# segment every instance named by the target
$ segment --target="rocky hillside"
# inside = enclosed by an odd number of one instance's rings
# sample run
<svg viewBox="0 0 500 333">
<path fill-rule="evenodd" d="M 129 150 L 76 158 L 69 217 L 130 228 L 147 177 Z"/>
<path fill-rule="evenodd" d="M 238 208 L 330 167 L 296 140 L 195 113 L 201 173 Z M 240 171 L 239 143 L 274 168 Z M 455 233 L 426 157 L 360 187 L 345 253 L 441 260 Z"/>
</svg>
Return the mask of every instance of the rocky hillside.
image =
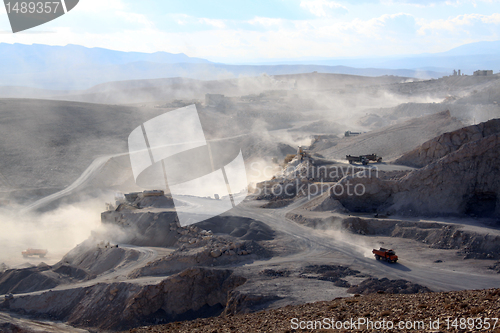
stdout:
<svg viewBox="0 0 500 333">
<path fill-rule="evenodd" d="M 50 291 L 40 294 L 21 296 L 0 303 L 0 309 L 14 312 L 27 313 L 43 318 L 66 321 L 71 325 L 77 326 L 94 327 L 99 331 L 123 329 L 156 322 L 160 320 L 183 320 L 220 314 L 227 302 L 229 291 L 245 282 L 244 278 L 233 275 L 231 270 L 214 270 L 199 268 L 192 268 L 166 278 L 158 284 L 139 284 L 123 282 L 97 284 L 92 286 L 63 290 Z"/>
<path fill-rule="evenodd" d="M 344 206 L 352 211 L 358 211 L 362 208 L 366 211 L 372 211 L 396 213 L 407 215 L 441 215 L 446 214 L 491 217 L 500 217 L 500 133 L 492 134 L 483 138 L 488 132 L 480 132 L 468 137 L 472 131 L 480 130 L 478 126 L 473 129 L 466 128 L 461 132 L 439 137 L 434 140 L 435 144 L 424 146 L 435 149 L 423 158 L 417 157 L 419 153 L 414 152 L 407 155 L 415 158 L 407 157 L 407 161 L 414 161 L 414 163 L 426 163 L 427 158 L 435 160 L 422 169 L 415 170 L 398 179 L 384 179 L 383 172 L 368 175 L 359 173 L 355 175 L 344 177 L 338 184 L 345 187 L 362 184 L 364 191 L 362 196 L 349 196 L 346 192 L 341 195 L 335 195 L 332 191 L 332 196 L 340 201 Z M 458 133 L 463 133 L 463 143 L 473 138 L 477 140 L 463 144 L 456 150 L 439 159 L 435 152 L 445 151 L 445 147 L 455 147 L 460 145 Z M 457 146 L 441 144 L 446 136 L 452 141 L 456 138 Z M 492 122 L 487 126 L 488 130 L 496 127 L 498 122 Z M 418 151 L 425 151 L 422 145 Z"/>
<path fill-rule="evenodd" d="M 112 245 L 106 242 L 90 238 L 84 242 L 78 245 L 64 256 L 59 262 L 51 266 L 42 262 L 37 266 L 18 269 L 7 269 L 0 273 L 0 294 L 6 294 L 8 293 L 17 294 L 49 289 L 54 288 L 59 285 L 91 280 L 103 273 L 140 259 L 141 253 L 132 249 L 125 248 L 120 248 L 116 245 Z"/>
<path fill-rule="evenodd" d="M 127 199 L 116 207 L 108 207 L 109 209 L 101 214 L 101 222 L 109 228 L 100 237 L 104 239 L 109 239 L 115 242 L 143 246 L 176 247 L 192 244 L 199 244 L 212 238 L 213 234 L 220 234 L 229 235 L 241 240 L 252 240 L 256 241 L 273 239 L 274 231 L 261 222 L 246 218 L 234 218 L 226 216 L 218 216 L 208 219 L 193 226 L 180 227 L 174 207 L 172 197 L 168 195 L 142 197 L 136 193 L 129 193 Z M 163 208 L 159 211 L 154 209 Z"/>
<path fill-rule="evenodd" d="M 393 195 L 393 203 L 389 209 L 397 211 L 410 210 L 426 214 L 440 214 L 445 213 L 500 217 L 500 133 L 498 133 L 464 145 L 458 150 L 433 163 L 422 169 L 412 172 L 398 183 L 399 191 Z"/>
<path fill-rule="evenodd" d="M 452 117 L 449 111 L 444 111 L 439 113 L 433 114 L 411 119 L 397 124 L 385 127 L 356 136 L 347 137 L 330 140 L 319 140 L 310 147 L 311 152 L 321 154 L 327 158 L 344 160 L 346 154 L 355 155 L 360 155 L 374 153 L 383 157 L 384 161 L 394 159 L 426 142 L 426 141 L 446 132 L 455 130 L 464 126 L 460 121 Z"/>
<path fill-rule="evenodd" d="M 483 123 L 462 128 L 451 132 L 445 133 L 424 143 L 419 147 L 407 153 L 395 161 L 394 163 L 420 168 L 443 157 L 448 154 L 457 150 L 467 143 L 472 142 L 496 133 L 500 133 L 500 119 L 493 119 Z"/>
<path fill-rule="evenodd" d="M 500 312 L 500 304 L 497 300 L 500 295 L 500 289 L 488 290 L 413 294 L 409 295 L 375 294 L 350 298 L 340 298 L 327 302 L 319 302 L 294 306 L 289 306 L 279 309 L 248 314 L 220 316 L 216 318 L 198 319 L 193 321 L 177 322 L 165 325 L 132 329 L 129 333 L 144 333 L 148 332 L 165 333 L 210 333 L 217 332 L 224 333 L 234 332 L 243 333 L 266 332 L 343 332 L 347 331 L 368 332 L 380 331 L 389 332 L 393 331 L 406 332 L 473 332 L 480 331 L 498 333 L 500 329 L 498 324 L 493 328 L 495 319 L 487 320 L 490 324 L 488 330 L 485 318 L 496 318 Z M 385 321 L 385 328 L 375 330 L 371 327 L 363 326 L 350 327 L 346 330 L 336 330 L 326 325 L 318 326 L 325 317 L 329 319 L 322 323 L 343 322 L 363 318 L 367 321 L 372 321 L 374 326 Z M 461 318 L 482 318 L 473 322 L 460 322 Z M 397 329 L 401 321 L 404 329 Z M 395 326 L 390 330 L 389 322 Z M 429 327 L 432 320 L 433 326 Z M 408 329 L 404 326 L 408 323 Z"/>
<path fill-rule="evenodd" d="M 381 127 L 400 122 L 405 119 L 438 113 L 449 109 L 451 116 L 467 124 L 471 124 L 475 121 L 482 122 L 489 120 L 498 116 L 500 110 L 497 104 L 470 104 L 462 103 L 462 100 L 454 101 L 458 97 L 449 95 L 448 99 L 440 103 L 416 103 L 412 102 L 404 103 L 394 107 L 384 108 L 375 108 L 366 110 L 367 114 L 359 119 L 357 123 L 362 126 L 372 129 L 376 129 Z"/>
</svg>

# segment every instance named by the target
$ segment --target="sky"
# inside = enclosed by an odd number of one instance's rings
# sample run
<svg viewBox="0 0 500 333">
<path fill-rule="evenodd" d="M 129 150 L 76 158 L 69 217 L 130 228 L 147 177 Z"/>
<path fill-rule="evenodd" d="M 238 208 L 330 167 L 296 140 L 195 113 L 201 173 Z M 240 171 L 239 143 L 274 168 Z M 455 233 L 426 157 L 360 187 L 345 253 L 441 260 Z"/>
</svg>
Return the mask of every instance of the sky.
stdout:
<svg viewBox="0 0 500 333">
<path fill-rule="evenodd" d="M 79 4 L 71 11 L 56 20 L 23 32 L 12 34 L 4 6 L 0 10 L 0 42 L 10 43 L 60 45 L 75 44 L 90 47 L 100 47 L 124 51 L 185 53 L 189 56 L 230 63 L 291 59 L 322 59 L 333 58 L 402 55 L 443 52 L 455 47 L 472 42 L 500 40 L 500 0 L 405 0 L 401 1 L 385 0 L 335 1 L 323 0 L 147 0 L 80 0 Z"/>
</svg>

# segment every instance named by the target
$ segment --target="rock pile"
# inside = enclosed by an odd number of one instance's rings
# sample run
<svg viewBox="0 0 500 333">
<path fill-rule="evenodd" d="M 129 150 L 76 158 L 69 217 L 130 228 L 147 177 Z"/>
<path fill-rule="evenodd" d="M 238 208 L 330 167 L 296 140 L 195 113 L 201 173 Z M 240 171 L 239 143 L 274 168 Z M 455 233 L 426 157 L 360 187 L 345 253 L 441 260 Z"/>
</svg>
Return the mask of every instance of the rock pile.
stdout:
<svg viewBox="0 0 500 333">
<path fill-rule="evenodd" d="M 356 294 L 388 293 L 391 294 L 410 294 L 430 292 L 432 291 L 429 288 L 416 284 L 410 282 L 405 280 L 390 280 L 386 278 L 379 279 L 375 278 L 369 278 L 358 285 L 350 287 L 348 290 L 349 293 Z"/>
<path fill-rule="evenodd" d="M 141 246 L 176 247 L 186 244 L 195 244 L 208 239 L 215 234 L 226 234 L 242 240 L 269 240 L 274 238 L 274 231 L 263 223 L 249 218 L 225 216 L 217 216 L 191 226 L 181 227 L 179 223 L 175 210 L 167 209 L 163 211 L 150 211 L 146 209 L 131 208 L 127 206 L 120 206 L 121 210 L 106 211 L 101 214 L 101 220 L 104 225 L 111 227 L 109 232 L 95 236 L 106 239 L 110 239 L 118 243 L 123 243 Z M 161 196 L 155 199 L 161 201 Z"/>
<path fill-rule="evenodd" d="M 328 192 L 327 192 L 309 201 L 300 208 L 311 211 L 331 211 L 341 213 L 346 213 L 347 211 L 345 207 L 337 200 L 332 198 Z"/>
<path fill-rule="evenodd" d="M 299 277 L 303 278 L 316 279 L 320 280 L 333 282 L 334 285 L 338 287 L 342 287 L 346 288 L 350 287 L 350 283 L 342 278 L 349 276 L 354 276 L 359 274 L 359 271 L 353 270 L 346 266 L 322 265 L 310 265 L 305 267 Z"/>
<path fill-rule="evenodd" d="M 15 293 L 13 294 L 53 288 L 61 283 L 56 277 L 43 272 L 50 270 L 50 266 L 41 268 L 35 267 L 29 268 L 8 270 L 0 275 L 0 294 Z"/>
<path fill-rule="evenodd" d="M 247 260 L 253 260 L 259 258 L 270 257 L 271 253 L 265 249 L 256 242 L 251 240 L 239 240 L 230 236 L 220 235 L 215 235 L 203 240 L 191 243 L 184 243 L 169 255 L 158 259 L 128 274 L 130 278 L 135 278 L 143 276 L 158 276 L 176 273 L 193 266 L 221 266 Z"/>
<path fill-rule="evenodd" d="M 489 265 L 489 269 L 493 270 L 500 274 L 500 262 L 498 262 L 494 264 L 490 266 Z"/>
<path fill-rule="evenodd" d="M 283 167 L 283 174 L 272 179 L 257 184 L 254 195 L 257 200 L 270 200 L 271 202 L 265 205 L 265 208 L 277 208 L 285 206 L 294 201 L 292 199 L 309 196 L 314 196 L 328 192 L 329 187 L 340 180 L 347 175 L 351 175 L 365 169 L 358 166 L 348 165 L 325 160 L 319 157 L 310 156 L 312 157 L 306 157 L 302 160 L 297 157 L 294 158 Z"/>
<path fill-rule="evenodd" d="M 175 245 L 179 246 L 184 244 L 188 244 L 190 245 L 195 244 L 202 241 L 212 239 L 213 235 L 212 231 L 208 231 L 200 228 L 196 226 L 192 226 L 182 227 L 177 223 L 170 223 L 169 230 L 177 233 L 176 237 L 178 242 Z"/>
<path fill-rule="evenodd" d="M 212 250 L 210 251 L 210 255 L 215 258 L 217 258 L 223 255 L 227 255 L 231 256 L 238 255 L 247 255 L 252 253 L 251 249 L 245 250 L 246 247 L 244 242 L 239 242 L 235 243 L 231 242 L 228 244 L 224 244 L 220 242 L 217 244 L 212 243 Z"/>
<path fill-rule="evenodd" d="M 136 261 L 139 257 L 139 252 L 133 249 L 120 247 L 104 241 L 97 241 L 91 238 L 77 246 L 66 254 L 56 266 L 61 264 L 76 267 L 86 271 L 91 275 L 99 275 L 107 271 L 114 269 L 124 263 Z"/>
</svg>

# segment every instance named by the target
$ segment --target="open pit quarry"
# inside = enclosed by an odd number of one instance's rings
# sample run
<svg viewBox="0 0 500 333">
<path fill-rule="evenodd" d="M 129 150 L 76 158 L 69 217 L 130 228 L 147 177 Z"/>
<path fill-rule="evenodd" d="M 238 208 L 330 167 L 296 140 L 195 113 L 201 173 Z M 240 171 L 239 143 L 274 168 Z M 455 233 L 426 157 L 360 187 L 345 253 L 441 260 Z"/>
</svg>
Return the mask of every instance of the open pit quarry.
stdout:
<svg viewBox="0 0 500 333">
<path fill-rule="evenodd" d="M 264 76 L 253 79 L 211 81 L 194 85 L 184 93 L 167 82 L 119 83 L 106 85 L 106 90 L 141 91 L 141 104 L 124 106 L 86 103 L 106 100 L 104 93 L 73 97 L 80 102 L 0 99 L 0 115 L 11 121 L 0 126 L 11 134 L 0 145 L 1 215 L 10 231 L 2 240 L 3 254 L 0 258 L 0 332 L 292 332 L 291 317 L 306 320 L 326 317 L 344 320 L 354 316 L 395 320 L 441 320 L 440 332 L 453 332 L 441 325 L 446 317 L 497 318 L 500 275 L 500 108 L 494 99 L 500 77 L 467 77 L 412 81 L 396 77 L 366 78 L 355 76 L 314 73 L 297 75 Z M 127 149 L 127 134 L 149 119 L 194 102 L 213 152 L 222 151 L 224 161 L 234 145 L 242 151 L 248 179 L 248 194 L 240 204 L 222 214 L 182 227 L 177 212 L 179 202 L 167 188 L 142 188 L 136 185 Z M 222 201 L 214 194 L 208 197 L 183 196 L 183 208 Z M 395 264 L 375 259 L 372 249 L 393 249 L 399 258 Z M 31 247 L 49 250 L 45 257 L 22 257 L 21 252 Z M 22 121 L 35 113 L 44 121 L 35 126 Z M 160 100 L 155 91 L 176 92 Z M 74 128 L 72 116 L 87 125 Z M 27 131 L 31 137 L 22 141 L 19 132 Z M 144 90 L 160 83 L 150 96 Z M 348 154 L 359 158 L 351 163 L 345 159 Z M 368 161 L 361 157 L 372 154 L 376 157 Z"/>
</svg>

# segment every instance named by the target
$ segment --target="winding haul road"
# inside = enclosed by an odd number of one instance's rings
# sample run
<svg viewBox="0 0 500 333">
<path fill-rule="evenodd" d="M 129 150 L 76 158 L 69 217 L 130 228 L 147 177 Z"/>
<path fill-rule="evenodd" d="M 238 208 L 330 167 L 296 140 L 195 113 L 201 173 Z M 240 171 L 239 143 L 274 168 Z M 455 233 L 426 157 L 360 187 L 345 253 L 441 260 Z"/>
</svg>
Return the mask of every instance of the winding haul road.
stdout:
<svg viewBox="0 0 500 333">
<path fill-rule="evenodd" d="M 86 281 L 68 284 L 62 284 L 49 290 L 56 291 L 65 290 L 88 287 L 101 283 L 109 283 L 125 281 L 129 281 L 127 275 L 134 270 L 143 266 L 149 262 L 154 260 L 158 257 L 158 253 L 155 248 L 141 247 L 133 245 L 129 245 L 121 244 L 119 247 L 139 252 L 138 260 L 128 262 L 122 265 L 119 264 L 118 267 L 107 271 L 99 275 L 94 279 Z M 50 289 L 31 292 L 15 294 L 15 297 L 18 297 L 30 295 L 40 295 Z M 4 299 L 6 295 L 0 295 L 0 300 Z"/>
<path fill-rule="evenodd" d="M 373 276 L 395 279 L 403 279 L 426 286 L 434 290 L 439 291 L 494 288 L 500 286 L 500 274 L 484 274 L 463 270 L 455 270 L 422 264 L 422 261 L 401 260 L 399 264 L 392 265 L 377 261 L 371 256 L 366 255 L 367 251 L 366 247 L 351 241 L 304 226 L 285 217 L 287 213 L 305 203 L 306 197 L 287 207 L 279 209 L 267 209 L 259 208 L 259 203 L 251 200 L 244 201 L 235 208 L 225 214 L 250 218 L 265 223 L 270 227 L 294 240 L 301 250 L 287 256 L 278 256 L 269 260 L 252 262 L 245 266 L 266 266 L 272 264 L 292 262 L 306 263 L 339 264 L 351 266 Z M 140 252 L 138 260 L 124 265 L 104 273 L 92 280 L 73 284 L 60 285 L 52 290 L 64 290 L 91 286 L 100 283 L 107 282 L 134 281 L 127 278 L 128 273 L 144 265 L 160 256 L 157 249 L 127 245 L 120 245 L 120 247 Z M 23 212 L 28 212 L 44 206 L 77 190 L 95 177 L 107 162 L 112 158 L 127 155 L 125 153 L 100 157 L 94 160 L 81 176 L 69 186 L 63 190 L 35 202 L 25 208 Z M 12 317 L 8 314 L 0 313 L 0 322 L 5 321 L 17 322 L 27 326 L 35 328 L 39 325 L 46 327 L 48 332 L 75 332 L 86 332 L 82 330 L 71 330 L 63 325 L 45 322 L 34 322 L 27 319 Z M 143 277 L 135 282 L 153 283 L 165 277 Z M 38 291 L 17 296 L 42 294 L 47 291 Z M 388 169 L 392 166 L 383 166 Z"/>
<path fill-rule="evenodd" d="M 276 258 L 273 262 L 297 260 L 307 262 L 312 261 L 316 262 L 321 261 L 331 264 L 337 263 L 328 260 L 332 259 L 331 253 L 342 253 L 345 257 L 342 264 L 360 266 L 364 271 L 378 277 L 386 277 L 392 279 L 403 279 L 426 286 L 435 291 L 496 288 L 500 285 L 500 274 L 484 274 L 438 268 L 420 264 L 407 259 L 397 264 L 389 264 L 375 260 L 371 254 L 367 257 L 365 247 L 352 242 L 348 242 L 339 237 L 335 237 L 296 223 L 286 218 L 286 213 L 302 205 L 307 197 L 285 208 L 277 209 L 268 209 L 258 208 L 254 203 L 248 202 L 241 204 L 232 211 L 233 215 L 237 215 L 262 221 L 274 229 L 290 236 L 302 245 L 303 251 L 289 257 Z M 268 265 L 269 261 L 254 264 Z"/>
<path fill-rule="evenodd" d="M 251 218 L 265 223 L 272 228 L 290 236 L 302 245 L 303 251 L 292 256 L 275 258 L 274 262 L 317 260 L 323 257 L 326 262 L 330 259 L 328 253 L 336 252 L 344 254 L 346 259 L 345 264 L 355 265 L 362 268 L 375 276 L 382 276 L 394 279 L 404 279 L 427 286 L 434 290 L 446 290 L 479 289 L 496 287 L 500 286 L 500 274 L 485 275 L 463 271 L 457 271 L 426 266 L 407 260 L 403 264 L 391 265 L 376 261 L 370 256 L 366 257 L 366 249 L 352 242 L 348 242 L 338 237 L 334 238 L 311 228 L 300 225 L 286 218 L 286 213 L 304 204 L 306 197 L 287 207 L 279 209 L 262 209 L 253 201 L 245 201 L 227 213 L 231 215 Z M 46 205 L 73 192 L 95 177 L 105 164 L 112 158 L 127 155 L 128 153 L 97 157 L 80 177 L 68 187 L 61 191 L 41 199 L 26 207 L 24 211 L 29 211 Z M 125 279 L 126 273 L 152 260 L 157 257 L 157 253 L 152 249 L 128 246 L 142 253 L 140 260 L 134 264 L 122 268 L 121 272 L 109 272 L 104 276 L 85 283 L 89 285 L 111 279 Z M 387 169 L 393 167 L 398 170 L 398 166 L 382 165 Z M 243 135 L 232 137 L 217 140 L 234 139 Z"/>
</svg>

